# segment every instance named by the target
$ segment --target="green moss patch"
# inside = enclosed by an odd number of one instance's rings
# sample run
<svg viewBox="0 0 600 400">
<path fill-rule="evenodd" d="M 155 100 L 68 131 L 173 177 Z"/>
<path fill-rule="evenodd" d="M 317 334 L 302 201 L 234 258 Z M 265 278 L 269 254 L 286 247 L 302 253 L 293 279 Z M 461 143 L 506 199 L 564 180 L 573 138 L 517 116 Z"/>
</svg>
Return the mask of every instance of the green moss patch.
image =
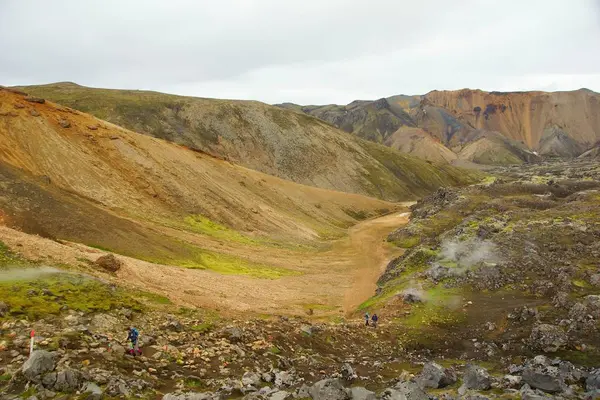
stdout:
<svg viewBox="0 0 600 400">
<path fill-rule="evenodd" d="M 15 279 L 0 281 L 0 297 L 9 307 L 8 315 L 36 319 L 52 314 L 58 314 L 64 310 L 71 310 L 87 312 L 100 311 L 107 311 L 121 307 L 125 304 L 135 310 L 140 310 L 143 306 L 129 294 L 123 290 L 90 278 L 71 274 L 59 273 L 48 277 L 29 280 Z"/>
<path fill-rule="evenodd" d="M 278 279 L 287 276 L 291 276 L 300 275 L 300 272 L 278 267 L 257 263 L 235 256 L 201 250 L 197 250 L 192 258 L 188 259 L 175 260 L 169 263 L 187 268 L 209 270 L 226 275 L 245 275 L 257 278 L 266 279 Z"/>
<path fill-rule="evenodd" d="M 184 218 L 186 225 L 186 227 L 195 232 L 207 235 L 213 237 L 225 240 L 239 243 L 256 245 L 261 243 L 260 241 L 249 237 L 218 223 L 217 223 L 202 215 L 191 215 Z"/>
</svg>

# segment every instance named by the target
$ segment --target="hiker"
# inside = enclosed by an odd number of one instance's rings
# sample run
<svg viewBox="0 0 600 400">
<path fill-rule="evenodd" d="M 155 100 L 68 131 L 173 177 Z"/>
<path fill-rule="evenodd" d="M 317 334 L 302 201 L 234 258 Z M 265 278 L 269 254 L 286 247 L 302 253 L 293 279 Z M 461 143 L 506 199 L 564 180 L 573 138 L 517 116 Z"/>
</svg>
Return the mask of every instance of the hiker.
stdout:
<svg viewBox="0 0 600 400">
<path fill-rule="evenodd" d="M 137 329 L 133 327 L 129 327 L 128 330 L 128 335 L 127 340 L 130 344 L 129 353 L 134 356 L 137 354 L 141 354 L 141 350 L 139 348 L 138 343 L 139 337 L 139 333 Z"/>
<path fill-rule="evenodd" d="M 368 326 L 369 326 L 369 322 L 370 316 L 368 312 L 365 312 L 364 319 L 365 317 L 365 325 Z"/>
<path fill-rule="evenodd" d="M 373 316 L 371 318 L 372 322 L 372 326 L 376 328 L 377 326 L 378 318 L 377 314 L 373 314 Z"/>
</svg>

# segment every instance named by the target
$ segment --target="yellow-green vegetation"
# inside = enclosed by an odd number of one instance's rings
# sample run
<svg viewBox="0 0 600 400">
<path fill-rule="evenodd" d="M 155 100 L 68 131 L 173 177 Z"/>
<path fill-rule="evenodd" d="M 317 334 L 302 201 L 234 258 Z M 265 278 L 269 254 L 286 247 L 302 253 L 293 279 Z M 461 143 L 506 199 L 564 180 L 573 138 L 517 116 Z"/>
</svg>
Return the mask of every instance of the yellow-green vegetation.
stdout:
<svg viewBox="0 0 600 400">
<path fill-rule="evenodd" d="M 203 322 L 197 325 L 192 325 L 191 330 L 196 332 L 203 333 L 210 331 L 214 326 L 213 322 L 208 321 Z"/>
<path fill-rule="evenodd" d="M 98 311 L 106 311 L 121 307 L 125 304 L 134 310 L 140 310 L 143 306 L 133 296 L 122 289 L 108 285 L 97 280 L 73 274 L 58 273 L 47 277 L 31 280 L 25 280 L 13 279 L 0 281 L 0 297 L 9 307 L 8 315 L 24 317 L 31 319 L 36 319 L 52 314 L 58 314 L 64 309 L 87 312 Z"/>
<path fill-rule="evenodd" d="M 229 241 L 246 244 L 256 245 L 261 244 L 261 241 L 244 235 L 221 224 L 217 223 L 202 215 L 191 215 L 184 218 L 184 220 L 190 230 L 213 237 Z"/>
<path fill-rule="evenodd" d="M 466 322 L 467 314 L 460 308 L 461 296 L 461 290 L 456 288 L 450 289 L 443 288 L 440 284 L 425 291 L 423 295 L 424 303 L 416 303 L 411 306 L 410 315 L 404 318 L 400 318 L 396 320 L 402 328 L 401 329 L 400 341 L 404 346 L 411 347 L 416 347 L 433 344 L 444 339 L 445 330 L 460 326 Z"/>
<path fill-rule="evenodd" d="M 143 291 L 132 292 L 132 297 L 144 304 L 163 305 L 173 305 L 170 299 L 164 296 L 155 293 Z"/>
<path fill-rule="evenodd" d="M 403 248 L 407 249 L 412 248 L 420 244 L 421 240 L 422 239 L 418 236 L 414 235 L 413 236 L 403 235 L 393 240 L 392 243 L 397 246 Z"/>
<path fill-rule="evenodd" d="M 421 272 L 427 268 L 430 261 L 437 256 L 438 252 L 426 247 L 420 247 L 408 255 L 397 259 L 395 268 L 399 269 L 401 272 L 398 276 L 388 282 L 381 288 L 381 292 L 377 295 L 370 298 L 364 302 L 359 306 L 359 310 L 365 310 L 373 308 L 383 304 L 390 299 L 411 285 L 415 273 Z"/>
<path fill-rule="evenodd" d="M 18 265 L 23 263 L 23 260 L 8 248 L 4 243 L 0 241 L 0 268 L 9 266 L 13 266 Z"/>
<path fill-rule="evenodd" d="M 287 276 L 300 275 L 300 272 L 278 267 L 257 263 L 235 256 L 199 250 L 193 259 L 176 260 L 173 264 L 192 269 L 203 269 L 212 271 L 227 275 L 245 275 L 257 278 L 266 279 L 277 279 Z"/>
</svg>

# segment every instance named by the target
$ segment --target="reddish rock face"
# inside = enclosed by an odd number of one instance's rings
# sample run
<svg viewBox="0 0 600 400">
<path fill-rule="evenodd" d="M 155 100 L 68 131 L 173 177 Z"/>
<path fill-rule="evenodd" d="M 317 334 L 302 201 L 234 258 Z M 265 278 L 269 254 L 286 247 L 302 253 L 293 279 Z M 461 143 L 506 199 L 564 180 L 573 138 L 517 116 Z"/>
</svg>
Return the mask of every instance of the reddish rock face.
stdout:
<svg viewBox="0 0 600 400">
<path fill-rule="evenodd" d="M 499 132 L 509 138 L 525 144 L 532 150 L 539 149 L 546 129 L 556 126 L 567 133 L 571 139 L 588 148 L 600 140 L 600 94 L 583 89 L 569 92 L 488 92 L 466 89 L 457 91 L 433 91 L 424 96 L 428 104 L 445 109 L 458 119 L 475 128 Z"/>
</svg>

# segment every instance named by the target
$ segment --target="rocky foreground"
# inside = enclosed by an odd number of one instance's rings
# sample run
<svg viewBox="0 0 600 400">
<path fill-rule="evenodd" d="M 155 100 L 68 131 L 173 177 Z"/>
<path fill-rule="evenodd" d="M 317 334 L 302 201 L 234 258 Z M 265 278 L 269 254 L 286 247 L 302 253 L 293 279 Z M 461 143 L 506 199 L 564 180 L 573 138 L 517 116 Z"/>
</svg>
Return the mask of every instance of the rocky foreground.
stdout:
<svg viewBox="0 0 600 400">
<path fill-rule="evenodd" d="M 541 355 L 525 360 L 517 358 L 499 358 L 494 361 L 462 360 L 427 357 L 423 353 L 406 351 L 398 344 L 396 326 L 385 324 L 377 328 L 365 327 L 360 323 L 312 323 L 298 319 L 253 320 L 249 321 L 210 322 L 207 318 L 157 312 L 139 313 L 123 308 L 110 313 L 91 313 L 66 312 L 61 318 L 44 319 L 32 324 L 26 321 L 8 320 L 1 325 L 0 357 L 3 399 L 116 398 L 213 399 L 239 398 L 250 399 L 410 399 L 463 398 L 467 399 L 508 398 L 538 399 L 545 398 L 600 398 L 600 369 L 577 366 L 570 362 Z M 143 355 L 136 357 L 126 355 L 123 341 L 126 336 L 125 326 L 134 325 L 140 327 Z M 38 342 L 36 350 L 29 356 L 29 331 L 35 329 Z"/>
</svg>

